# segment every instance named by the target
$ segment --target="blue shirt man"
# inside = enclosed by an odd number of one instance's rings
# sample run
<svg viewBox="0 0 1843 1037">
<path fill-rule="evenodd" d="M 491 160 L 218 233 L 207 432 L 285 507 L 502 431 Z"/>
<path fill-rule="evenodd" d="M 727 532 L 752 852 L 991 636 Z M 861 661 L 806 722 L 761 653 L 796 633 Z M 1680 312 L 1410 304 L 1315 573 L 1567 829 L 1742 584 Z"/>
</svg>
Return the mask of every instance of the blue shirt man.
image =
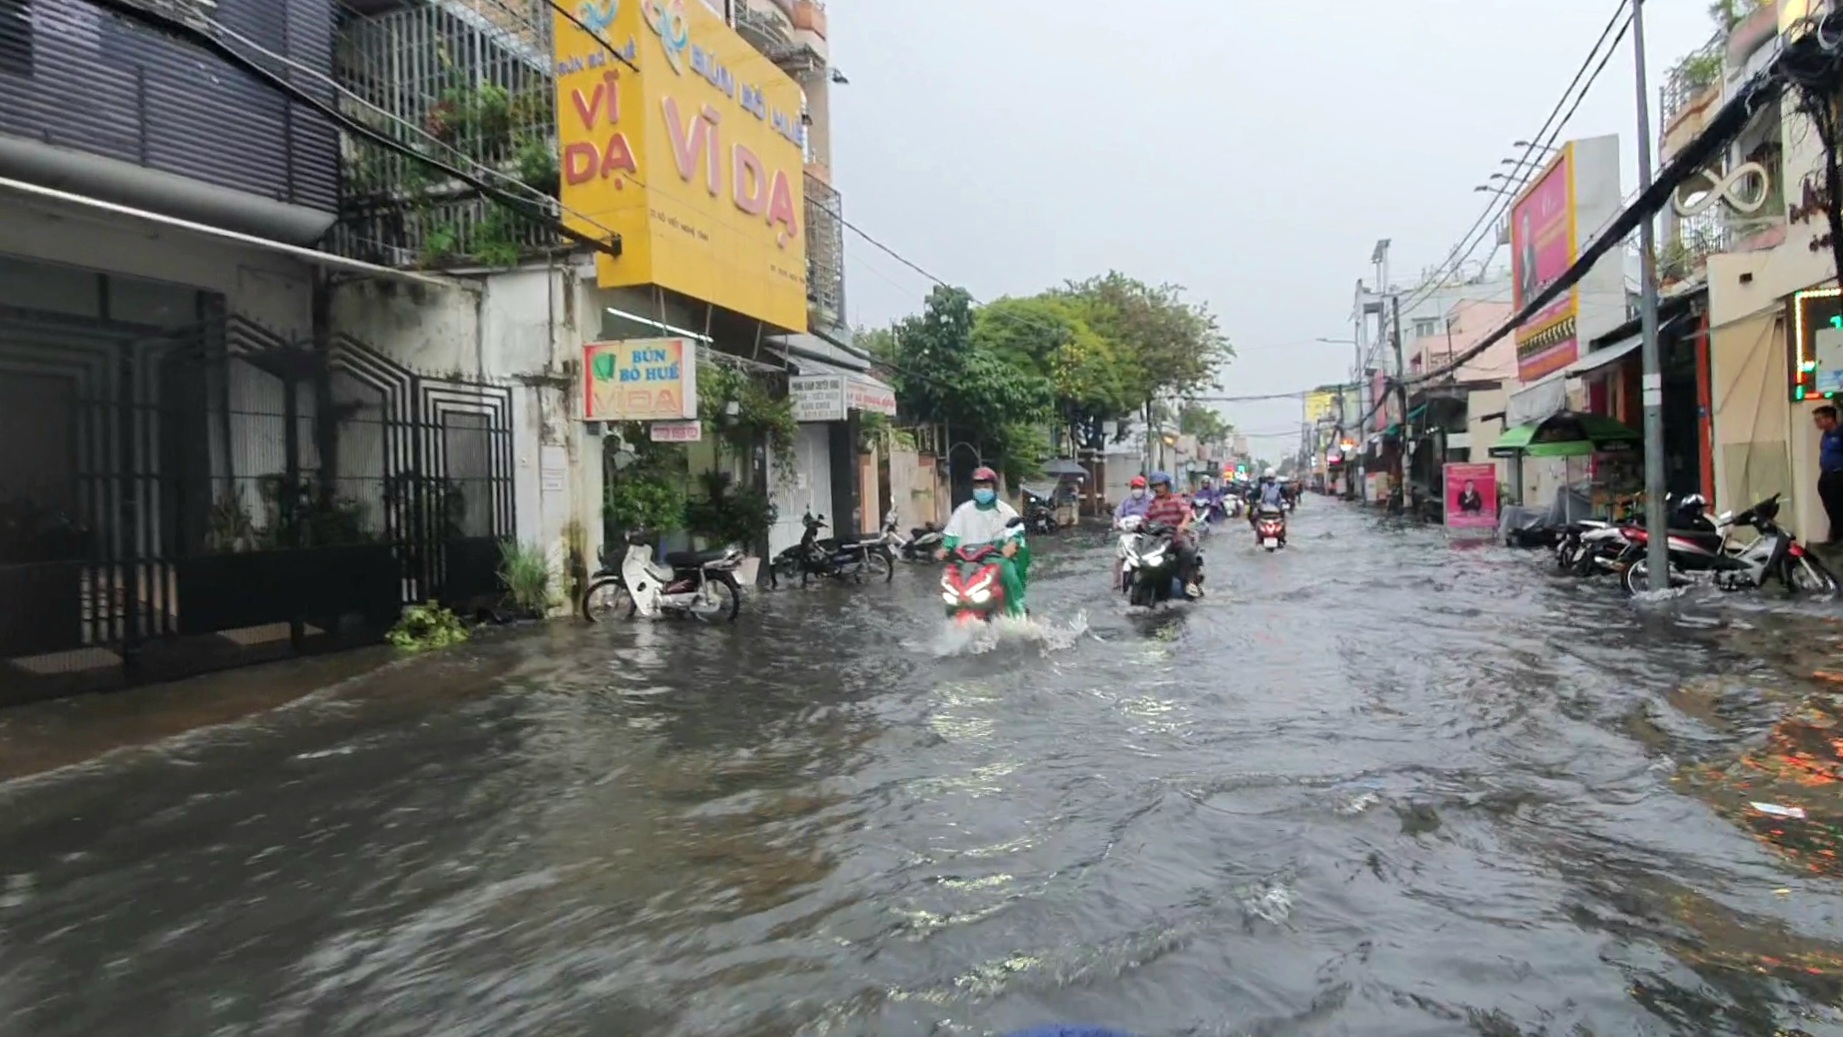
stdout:
<svg viewBox="0 0 1843 1037">
<path fill-rule="evenodd" d="M 1829 519 L 1829 542 L 1834 544 L 1843 539 L 1843 428 L 1839 427 L 1838 407 L 1826 404 L 1813 410 L 1814 423 L 1820 431 L 1820 437 L 1818 493 Z"/>
</svg>

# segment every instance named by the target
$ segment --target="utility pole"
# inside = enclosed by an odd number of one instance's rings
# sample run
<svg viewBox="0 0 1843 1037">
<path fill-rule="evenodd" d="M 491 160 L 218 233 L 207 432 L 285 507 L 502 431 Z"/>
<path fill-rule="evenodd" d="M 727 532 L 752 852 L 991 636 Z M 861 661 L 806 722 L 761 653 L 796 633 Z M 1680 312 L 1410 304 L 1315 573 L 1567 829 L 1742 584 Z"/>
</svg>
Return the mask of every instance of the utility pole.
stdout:
<svg viewBox="0 0 1843 1037">
<path fill-rule="evenodd" d="M 1647 214 L 1640 225 L 1641 277 L 1642 390 L 1645 467 L 1648 588 L 1669 587 L 1667 520 L 1665 510 L 1665 478 L 1662 415 L 1661 361 L 1658 337 L 1658 300 L 1654 216 Z M 1653 183 L 1651 142 L 1642 12 L 1643 0 L 1632 0 L 1631 26 L 1634 44 L 1638 137 L 1639 192 L 1647 192 Z"/>
<path fill-rule="evenodd" d="M 1408 429 L 1407 391 L 1405 379 L 1399 293 L 1391 293 L 1392 319 L 1392 343 L 1395 365 L 1395 388 L 1399 412 L 1398 438 L 1390 503 L 1392 511 L 1400 511 L 1407 499 L 1407 453 L 1409 440 Z"/>
</svg>

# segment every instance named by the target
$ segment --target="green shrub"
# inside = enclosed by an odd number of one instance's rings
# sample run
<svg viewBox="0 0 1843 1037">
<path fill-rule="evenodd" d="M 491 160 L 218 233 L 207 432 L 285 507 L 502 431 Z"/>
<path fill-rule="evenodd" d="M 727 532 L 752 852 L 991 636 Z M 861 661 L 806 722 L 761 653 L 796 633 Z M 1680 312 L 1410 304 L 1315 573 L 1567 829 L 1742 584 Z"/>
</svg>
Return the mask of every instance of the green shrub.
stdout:
<svg viewBox="0 0 1843 1037">
<path fill-rule="evenodd" d="M 467 641 L 470 635 L 464 623 L 451 611 L 432 602 L 406 607 L 397 624 L 385 635 L 388 641 L 399 648 L 416 651 L 445 647 Z"/>
<path fill-rule="evenodd" d="M 514 540 L 506 539 L 500 543 L 501 562 L 498 575 L 514 605 L 523 612 L 540 615 L 557 603 L 552 591 L 552 574 L 545 551 L 536 544 L 522 545 Z"/>
</svg>

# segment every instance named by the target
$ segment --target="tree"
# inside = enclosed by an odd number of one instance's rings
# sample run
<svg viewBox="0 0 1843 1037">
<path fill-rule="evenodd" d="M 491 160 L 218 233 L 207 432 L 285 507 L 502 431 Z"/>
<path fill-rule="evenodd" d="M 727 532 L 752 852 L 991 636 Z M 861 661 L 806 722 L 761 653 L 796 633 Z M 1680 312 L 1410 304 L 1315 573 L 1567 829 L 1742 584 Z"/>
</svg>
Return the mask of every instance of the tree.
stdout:
<svg viewBox="0 0 1843 1037">
<path fill-rule="evenodd" d="M 976 346 L 1015 365 L 1035 372 L 1049 381 L 1054 418 L 1077 441 L 1093 449 L 1103 445 L 1105 423 L 1130 413 L 1136 402 L 1127 392 L 1133 376 L 1116 344 L 1094 331 L 1083 318 L 1083 307 L 1075 300 L 1047 293 L 1032 297 L 999 299 L 980 308 L 975 315 L 973 339 Z"/>
<path fill-rule="evenodd" d="M 1103 337 L 1117 344 L 1132 373 L 1132 383 L 1127 388 L 1129 397 L 1143 404 L 1161 393 L 1191 394 L 1211 385 L 1217 368 L 1234 357 L 1234 351 L 1207 307 L 1184 301 L 1182 287 L 1168 284 L 1153 287 L 1116 271 L 1080 282 L 1070 282 L 1058 293 L 1079 303 L 1086 323 Z"/>
<path fill-rule="evenodd" d="M 1180 410 L 1178 420 L 1179 431 L 1183 434 L 1195 437 L 1199 443 L 1213 443 L 1225 441 L 1233 432 L 1233 425 L 1227 422 L 1213 408 L 1191 401 L 1185 401 Z"/>
<path fill-rule="evenodd" d="M 958 288 L 936 287 L 927 298 L 921 315 L 903 319 L 893 328 L 891 365 L 899 402 L 905 411 L 921 421 L 948 424 L 954 436 L 975 442 L 983 455 L 1000 459 L 1008 474 L 1015 478 L 1032 474 L 1044 457 L 1024 430 L 1043 421 L 1051 412 L 1053 391 L 1048 380 L 1005 348 L 974 342 L 975 319 L 969 294 Z"/>
</svg>

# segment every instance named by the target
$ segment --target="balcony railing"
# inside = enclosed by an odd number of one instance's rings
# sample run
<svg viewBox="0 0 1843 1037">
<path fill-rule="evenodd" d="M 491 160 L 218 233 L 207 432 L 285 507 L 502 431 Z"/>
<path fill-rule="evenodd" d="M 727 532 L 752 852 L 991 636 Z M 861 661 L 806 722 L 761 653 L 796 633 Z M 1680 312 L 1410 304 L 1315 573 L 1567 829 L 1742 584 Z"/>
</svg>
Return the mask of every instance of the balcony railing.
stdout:
<svg viewBox="0 0 1843 1037">
<path fill-rule="evenodd" d="M 842 219 L 842 198 L 834 188 L 809 174 L 804 179 L 807 238 L 808 308 L 815 324 L 830 328 L 845 327 L 844 225 Z"/>
<path fill-rule="evenodd" d="M 554 198 L 557 188 L 554 81 L 549 59 L 550 11 L 544 0 L 434 0 L 347 22 L 338 43 L 337 74 L 344 87 L 359 99 L 341 101 L 348 113 L 410 149 L 514 188 L 519 182 Z M 345 142 L 341 216 L 333 247 L 346 254 L 392 265 L 508 265 L 525 253 L 558 244 L 554 231 L 532 224 L 464 184 L 431 173 L 427 164 L 354 136 Z"/>
<path fill-rule="evenodd" d="M 791 25 L 784 14 L 753 5 L 745 0 L 736 0 L 732 13 L 736 32 L 759 51 L 771 57 L 777 50 L 784 49 L 792 43 Z"/>
<path fill-rule="evenodd" d="M 1666 75 L 1661 91 L 1661 126 L 1667 130 L 1675 117 L 1695 102 L 1711 87 L 1722 83 L 1725 73 L 1724 59 L 1726 44 L 1726 33 L 1720 33 L 1681 59 Z"/>
</svg>

